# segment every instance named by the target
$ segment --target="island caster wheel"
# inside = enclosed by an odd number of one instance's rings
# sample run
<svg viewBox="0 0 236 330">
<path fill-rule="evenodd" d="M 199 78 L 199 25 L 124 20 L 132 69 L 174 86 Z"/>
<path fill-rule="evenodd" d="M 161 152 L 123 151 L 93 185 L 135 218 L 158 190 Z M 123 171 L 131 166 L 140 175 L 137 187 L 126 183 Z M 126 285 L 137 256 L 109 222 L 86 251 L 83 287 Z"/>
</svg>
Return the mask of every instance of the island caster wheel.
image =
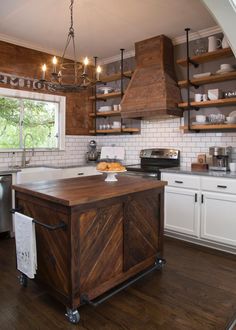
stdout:
<svg viewBox="0 0 236 330">
<path fill-rule="evenodd" d="M 166 264 L 166 260 L 161 258 L 157 258 L 155 264 L 158 270 L 162 269 L 164 264 Z"/>
<path fill-rule="evenodd" d="M 75 310 L 68 308 L 67 309 L 67 313 L 65 314 L 68 319 L 70 323 L 76 324 L 79 323 L 80 317 L 80 315 L 77 309 L 73 309 Z"/>
<path fill-rule="evenodd" d="M 28 283 L 28 279 L 26 275 L 22 273 L 21 273 L 19 277 L 19 281 L 21 286 L 26 287 L 27 287 Z"/>
</svg>

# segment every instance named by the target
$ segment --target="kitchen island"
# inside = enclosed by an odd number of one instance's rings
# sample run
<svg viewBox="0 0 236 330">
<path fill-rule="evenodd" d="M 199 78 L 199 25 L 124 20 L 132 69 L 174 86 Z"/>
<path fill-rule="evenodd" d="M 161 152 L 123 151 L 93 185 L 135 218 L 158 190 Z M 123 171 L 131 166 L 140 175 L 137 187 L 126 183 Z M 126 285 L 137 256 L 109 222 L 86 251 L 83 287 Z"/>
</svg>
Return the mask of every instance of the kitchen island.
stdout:
<svg viewBox="0 0 236 330">
<path fill-rule="evenodd" d="M 38 268 L 35 280 L 43 286 L 67 307 L 67 316 L 71 322 L 77 323 L 79 319 L 78 306 L 84 303 L 94 303 L 94 299 L 132 278 L 141 273 L 161 266 L 163 254 L 163 222 L 164 188 L 166 182 L 129 176 L 120 175 L 117 182 L 104 182 L 105 177 L 101 175 L 87 177 L 39 182 L 14 185 L 16 202 L 16 208 L 20 213 L 32 217 L 36 222 L 36 233 Z"/>
</svg>

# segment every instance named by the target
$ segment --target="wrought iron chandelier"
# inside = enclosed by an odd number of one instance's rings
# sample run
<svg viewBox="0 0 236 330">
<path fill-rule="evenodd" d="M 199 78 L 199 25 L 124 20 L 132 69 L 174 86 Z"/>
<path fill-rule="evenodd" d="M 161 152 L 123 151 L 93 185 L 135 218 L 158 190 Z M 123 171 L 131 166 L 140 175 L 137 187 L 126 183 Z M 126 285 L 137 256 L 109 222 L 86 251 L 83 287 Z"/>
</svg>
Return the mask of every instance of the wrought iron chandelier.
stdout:
<svg viewBox="0 0 236 330">
<path fill-rule="evenodd" d="M 52 60 L 52 71 L 50 75 L 50 80 L 46 79 L 47 66 L 43 63 L 42 70 L 42 76 L 40 82 L 46 85 L 50 90 L 54 91 L 75 92 L 83 90 L 87 88 L 92 87 L 99 81 L 99 77 L 101 72 L 101 67 L 97 65 L 97 57 L 94 57 L 95 73 L 94 71 L 95 78 L 90 78 L 88 72 L 88 68 L 89 60 L 86 56 L 82 64 L 76 60 L 76 50 L 74 36 L 75 36 L 73 24 L 73 8 L 74 0 L 70 0 L 70 25 L 65 47 L 59 65 L 58 60 L 55 55 Z M 72 44 L 73 52 L 73 60 L 68 60 L 65 58 L 67 50 L 70 44 Z"/>
</svg>

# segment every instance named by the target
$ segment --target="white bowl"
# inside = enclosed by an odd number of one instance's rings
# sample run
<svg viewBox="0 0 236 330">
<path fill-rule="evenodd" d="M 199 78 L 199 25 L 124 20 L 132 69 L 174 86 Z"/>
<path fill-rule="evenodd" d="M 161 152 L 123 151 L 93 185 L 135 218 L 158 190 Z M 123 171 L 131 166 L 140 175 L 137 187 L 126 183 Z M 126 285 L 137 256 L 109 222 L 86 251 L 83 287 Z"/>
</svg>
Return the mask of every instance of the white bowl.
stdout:
<svg viewBox="0 0 236 330">
<path fill-rule="evenodd" d="M 103 112 L 112 111 L 112 106 L 101 106 L 98 110 L 98 112 Z"/>
<path fill-rule="evenodd" d="M 100 92 L 101 91 L 104 93 L 102 94 L 107 94 L 112 91 L 113 91 L 113 88 L 108 86 L 103 86 L 98 88 Z"/>
<path fill-rule="evenodd" d="M 226 122 L 231 124 L 236 123 L 236 117 L 234 116 L 230 117 L 232 116 L 228 116 L 227 118 L 226 116 Z"/>
<path fill-rule="evenodd" d="M 196 115 L 196 122 L 201 123 L 205 123 L 206 119 L 206 116 L 204 115 Z"/>
</svg>

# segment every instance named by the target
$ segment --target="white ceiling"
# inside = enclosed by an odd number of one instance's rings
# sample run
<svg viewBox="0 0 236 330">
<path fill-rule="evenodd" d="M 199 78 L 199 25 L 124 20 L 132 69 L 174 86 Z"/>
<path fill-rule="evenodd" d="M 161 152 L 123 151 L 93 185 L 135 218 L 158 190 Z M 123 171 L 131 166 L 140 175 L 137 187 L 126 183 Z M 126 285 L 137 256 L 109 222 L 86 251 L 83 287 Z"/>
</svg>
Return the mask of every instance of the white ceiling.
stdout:
<svg viewBox="0 0 236 330">
<path fill-rule="evenodd" d="M 106 58 L 118 54 L 121 47 L 131 51 L 134 47 L 134 42 L 138 41 L 161 34 L 164 34 L 171 38 L 177 37 L 184 34 L 184 27 L 191 27 L 191 31 L 196 31 L 217 25 L 214 20 L 205 8 L 200 0 L 86 0 L 74 0 L 74 24 L 76 39 L 77 52 L 79 59 L 85 55 L 92 56 L 96 55 L 101 58 Z M 0 0 L 0 39 L 32 48 L 45 51 L 59 55 L 61 55 L 64 48 L 70 22 L 69 0 Z"/>
</svg>

